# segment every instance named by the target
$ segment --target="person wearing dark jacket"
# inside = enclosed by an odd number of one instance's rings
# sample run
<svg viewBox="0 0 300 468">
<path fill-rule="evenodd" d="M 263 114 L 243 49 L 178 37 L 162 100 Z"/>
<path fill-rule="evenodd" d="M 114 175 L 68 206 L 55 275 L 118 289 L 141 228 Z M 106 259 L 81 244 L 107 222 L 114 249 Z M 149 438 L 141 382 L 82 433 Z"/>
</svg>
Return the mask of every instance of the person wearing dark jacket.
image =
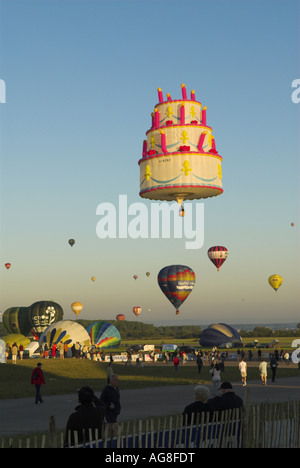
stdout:
<svg viewBox="0 0 300 468">
<path fill-rule="evenodd" d="M 45 386 L 45 381 L 43 373 L 41 368 L 42 364 L 38 363 L 36 368 L 33 371 L 31 377 L 31 384 L 35 385 L 36 391 L 35 404 L 42 403 L 43 403 L 43 400 L 41 396 L 41 387 L 43 383 Z"/>
<path fill-rule="evenodd" d="M 213 398 L 208 400 L 206 406 L 207 410 L 211 412 L 217 411 L 221 412 L 221 411 L 230 409 L 239 408 L 243 408 L 243 400 L 237 395 L 233 391 L 232 385 L 228 382 L 223 382 L 220 387 L 221 396 L 217 396 Z"/>
<path fill-rule="evenodd" d="M 92 439 L 95 440 L 96 438 L 101 439 L 102 435 L 102 430 L 105 412 L 105 406 L 94 394 L 93 390 L 90 387 L 86 386 L 78 390 L 78 402 L 80 403 L 75 409 L 76 411 L 69 416 L 66 427 L 64 445 L 66 447 L 75 445 L 75 437 L 74 433 L 77 432 L 78 436 L 78 444 L 84 444 L 90 441 L 89 429 L 92 429 Z M 98 434 L 96 434 L 96 429 L 98 430 Z"/>
<path fill-rule="evenodd" d="M 117 436 L 118 428 L 117 417 L 120 413 L 121 409 L 120 400 L 120 394 L 118 386 L 117 387 L 118 382 L 118 378 L 114 373 L 110 378 L 110 382 L 103 390 L 101 394 L 100 399 L 104 402 L 106 410 L 105 413 L 105 418 L 108 424 L 108 432 L 111 437 Z"/>
<path fill-rule="evenodd" d="M 206 411 L 206 404 L 208 400 L 211 395 L 209 389 L 202 385 L 197 385 L 194 389 L 194 397 L 195 401 L 184 408 L 183 415 L 184 419 L 183 420 L 184 424 L 190 424 L 192 420 L 192 414 L 194 414 L 193 424 L 195 424 L 197 420 L 200 421 L 201 417 L 201 413 Z"/>
</svg>

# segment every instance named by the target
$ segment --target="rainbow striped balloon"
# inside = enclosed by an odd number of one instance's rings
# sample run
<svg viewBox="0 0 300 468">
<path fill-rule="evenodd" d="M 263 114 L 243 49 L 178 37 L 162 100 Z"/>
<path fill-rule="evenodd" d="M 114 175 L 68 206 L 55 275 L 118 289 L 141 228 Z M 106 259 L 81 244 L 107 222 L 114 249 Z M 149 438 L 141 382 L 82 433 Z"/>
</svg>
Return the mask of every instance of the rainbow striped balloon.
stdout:
<svg viewBox="0 0 300 468">
<path fill-rule="evenodd" d="M 98 321 L 88 326 L 86 330 L 90 338 L 91 344 L 100 348 L 111 348 L 118 347 L 121 341 L 121 337 L 119 332 L 116 327 L 109 323 L 104 321 Z"/>
</svg>

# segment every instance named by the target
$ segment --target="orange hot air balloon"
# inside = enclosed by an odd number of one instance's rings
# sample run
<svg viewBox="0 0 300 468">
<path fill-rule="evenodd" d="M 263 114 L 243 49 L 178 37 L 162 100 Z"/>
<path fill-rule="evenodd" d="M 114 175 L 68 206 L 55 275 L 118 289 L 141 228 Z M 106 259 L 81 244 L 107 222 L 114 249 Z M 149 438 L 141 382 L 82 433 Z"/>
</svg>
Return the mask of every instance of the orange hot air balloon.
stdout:
<svg viewBox="0 0 300 468">
<path fill-rule="evenodd" d="M 97 278 L 93 276 L 92 278 L 91 276 L 91 280 L 94 282 L 96 279 Z"/>
<path fill-rule="evenodd" d="M 136 306 L 134 307 L 133 308 L 133 312 L 136 316 L 140 316 L 138 315 L 140 314 L 142 310 L 141 307 Z"/>
<path fill-rule="evenodd" d="M 71 306 L 72 310 L 76 316 L 77 317 L 81 311 L 83 307 L 83 304 L 79 302 L 75 302 L 71 304 Z"/>
<path fill-rule="evenodd" d="M 11 263 L 5 263 L 6 270 L 7 268 L 8 270 L 11 266 Z"/>
<path fill-rule="evenodd" d="M 116 316 L 116 320 L 119 321 L 124 321 L 125 319 L 125 315 L 121 314 L 119 314 Z"/>
</svg>

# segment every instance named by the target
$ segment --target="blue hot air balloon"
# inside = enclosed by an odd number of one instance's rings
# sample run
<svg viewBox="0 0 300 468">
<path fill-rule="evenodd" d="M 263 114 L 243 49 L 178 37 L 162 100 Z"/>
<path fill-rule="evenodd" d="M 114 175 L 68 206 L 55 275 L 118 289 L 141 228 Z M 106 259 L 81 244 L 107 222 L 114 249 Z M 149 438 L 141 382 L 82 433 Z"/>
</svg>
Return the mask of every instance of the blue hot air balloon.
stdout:
<svg viewBox="0 0 300 468">
<path fill-rule="evenodd" d="M 179 312 L 178 310 L 179 308 L 187 298 L 191 292 L 194 286 L 195 282 L 195 274 L 192 269 L 186 266 L 180 265 L 170 265 L 172 266 L 167 266 L 160 270 L 158 274 L 158 283 L 160 288 L 167 298 L 172 304 L 175 307 L 177 315 Z"/>
<path fill-rule="evenodd" d="M 227 346 L 231 346 L 235 344 L 242 345 L 242 340 L 239 334 L 235 329 L 228 325 L 223 323 L 219 323 L 217 324 L 212 324 L 206 329 L 201 334 L 199 342 L 201 346 L 208 347 L 213 347 Z"/>
</svg>

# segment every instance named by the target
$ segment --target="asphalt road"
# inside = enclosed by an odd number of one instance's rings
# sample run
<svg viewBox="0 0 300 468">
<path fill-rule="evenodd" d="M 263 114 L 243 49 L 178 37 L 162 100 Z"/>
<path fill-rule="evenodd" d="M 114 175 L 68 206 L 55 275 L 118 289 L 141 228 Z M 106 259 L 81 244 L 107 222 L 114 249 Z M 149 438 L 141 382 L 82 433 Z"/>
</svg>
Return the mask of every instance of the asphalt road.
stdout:
<svg viewBox="0 0 300 468">
<path fill-rule="evenodd" d="M 51 416 L 55 416 L 56 426 L 59 430 L 65 428 L 68 417 L 74 410 L 77 403 L 77 395 L 58 395 L 45 397 L 44 404 L 34 405 L 34 397 L 10 400 L 0 400 L 0 437 L 8 437 L 38 431 L 47 431 L 49 427 L 49 420 Z M 158 387 L 135 390 L 122 390 L 122 382 L 120 382 L 121 402 L 122 409 L 118 420 L 120 421 L 158 416 L 163 416 L 182 412 L 185 406 L 193 401 L 193 391 L 194 385 Z M 274 383 L 270 383 L 265 388 L 260 381 L 249 381 L 247 387 L 250 397 L 250 402 L 276 402 L 300 399 L 300 377 L 279 379 Z M 240 382 L 233 383 L 234 392 L 244 399 L 245 391 Z M 99 396 L 100 390 L 95 389 L 96 395 Z"/>
</svg>

